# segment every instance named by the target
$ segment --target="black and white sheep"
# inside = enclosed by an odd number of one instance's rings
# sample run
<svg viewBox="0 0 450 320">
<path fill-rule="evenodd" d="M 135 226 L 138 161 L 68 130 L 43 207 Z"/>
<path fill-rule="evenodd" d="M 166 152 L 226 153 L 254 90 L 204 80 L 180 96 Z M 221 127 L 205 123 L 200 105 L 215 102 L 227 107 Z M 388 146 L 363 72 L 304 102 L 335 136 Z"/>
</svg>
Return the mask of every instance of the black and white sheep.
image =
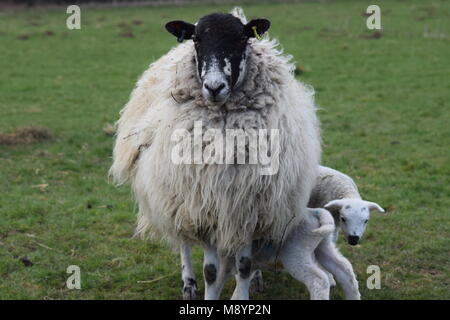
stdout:
<svg viewBox="0 0 450 320">
<path fill-rule="evenodd" d="M 213 14 L 202 17 L 196 25 L 181 21 L 170 21 L 165 27 L 181 41 L 187 40 L 153 63 L 140 79 L 132 93 L 130 100 L 121 112 L 110 172 L 117 183 L 131 182 L 139 208 L 137 234 L 166 241 L 175 246 L 187 243 L 216 248 L 216 255 L 236 257 L 236 270 L 248 271 L 241 264 L 248 261 L 253 238 L 282 243 L 283 234 L 289 234 L 292 219 L 301 219 L 305 215 L 307 203 L 316 178 L 321 149 L 319 127 L 312 90 L 296 80 L 293 73 L 294 68 L 289 56 L 285 56 L 278 50 L 276 41 L 258 38 L 271 26 L 267 19 L 255 19 L 247 23 L 240 10 L 235 10 L 234 14 Z M 181 145 L 183 149 L 204 154 L 207 148 L 212 155 L 222 155 L 224 148 L 204 139 L 197 141 L 194 136 L 200 122 L 201 131 L 215 130 L 225 135 L 230 130 L 242 131 L 249 137 L 259 130 L 270 132 L 270 146 L 258 150 L 246 140 L 243 159 L 251 157 L 253 152 L 264 152 L 276 161 L 271 168 L 262 163 L 228 163 L 201 161 L 180 164 L 173 161 L 174 152 Z M 204 266 L 216 277 L 220 267 L 214 258 Z M 234 150 L 234 146 L 225 145 L 226 151 Z M 181 141 L 174 133 L 185 135 Z M 240 157 L 232 152 L 232 160 Z"/>
</svg>

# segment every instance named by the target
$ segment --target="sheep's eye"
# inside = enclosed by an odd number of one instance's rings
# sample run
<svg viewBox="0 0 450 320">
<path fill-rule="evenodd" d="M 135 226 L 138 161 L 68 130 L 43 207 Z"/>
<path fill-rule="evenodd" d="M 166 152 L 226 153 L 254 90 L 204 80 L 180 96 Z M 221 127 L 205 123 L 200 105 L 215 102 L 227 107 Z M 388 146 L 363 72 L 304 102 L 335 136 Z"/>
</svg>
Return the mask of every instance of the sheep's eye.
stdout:
<svg viewBox="0 0 450 320">
<path fill-rule="evenodd" d="M 193 38 L 193 40 L 194 44 L 198 44 L 200 42 L 200 38 L 199 37 L 194 35 Z"/>
<path fill-rule="evenodd" d="M 346 221 L 346 219 L 342 217 L 341 220 L 344 224 Z"/>
<path fill-rule="evenodd" d="M 366 225 L 368 222 L 367 218 L 364 222 Z"/>
<path fill-rule="evenodd" d="M 241 43 L 246 43 L 248 40 L 249 39 L 245 36 L 242 36 L 240 40 Z"/>
</svg>

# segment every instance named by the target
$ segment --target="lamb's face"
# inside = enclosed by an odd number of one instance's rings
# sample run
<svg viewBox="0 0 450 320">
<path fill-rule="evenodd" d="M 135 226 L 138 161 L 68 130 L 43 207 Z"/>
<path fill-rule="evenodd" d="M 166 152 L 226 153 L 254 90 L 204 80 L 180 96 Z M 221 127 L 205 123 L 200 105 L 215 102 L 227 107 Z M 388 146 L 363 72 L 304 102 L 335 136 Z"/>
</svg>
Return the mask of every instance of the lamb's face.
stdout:
<svg viewBox="0 0 450 320">
<path fill-rule="evenodd" d="M 199 80 L 202 85 L 202 96 L 212 104 L 220 105 L 224 104 L 234 88 L 238 87 L 244 80 L 246 71 L 248 52 L 248 40 L 252 37 L 263 34 L 270 27 L 270 22 L 265 19 L 259 19 L 253 20 L 245 25 L 237 18 L 230 14 L 221 14 L 218 13 L 205 16 L 199 20 L 198 24 L 194 25 L 181 21 L 173 21 L 166 24 L 167 30 L 176 36 L 180 42 L 186 39 L 193 39 L 195 46 L 197 70 Z"/>
<path fill-rule="evenodd" d="M 331 209 L 339 211 L 339 225 L 347 241 L 351 245 L 356 245 L 362 237 L 366 229 L 370 216 L 370 212 L 375 210 L 379 212 L 385 212 L 377 203 L 366 201 L 359 199 L 341 199 L 332 201 L 325 205 L 325 208 L 331 210 Z"/>
</svg>

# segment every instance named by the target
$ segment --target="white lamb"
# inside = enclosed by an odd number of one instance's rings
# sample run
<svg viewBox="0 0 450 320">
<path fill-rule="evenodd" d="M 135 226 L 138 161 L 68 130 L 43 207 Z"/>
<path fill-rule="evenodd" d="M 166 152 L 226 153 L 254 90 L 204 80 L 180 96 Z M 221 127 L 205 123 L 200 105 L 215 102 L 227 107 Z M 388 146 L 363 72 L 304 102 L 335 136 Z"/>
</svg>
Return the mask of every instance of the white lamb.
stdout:
<svg viewBox="0 0 450 320">
<path fill-rule="evenodd" d="M 331 284 L 328 273 L 332 274 L 343 289 L 346 299 L 351 300 L 360 300 L 360 295 L 358 287 L 358 283 L 351 264 L 338 250 L 332 238 L 332 234 L 335 229 L 334 221 L 330 213 L 324 209 L 319 208 L 315 209 L 308 209 L 307 219 L 299 223 L 296 228 L 292 231 L 279 253 L 280 260 L 286 271 L 290 273 L 293 277 L 305 284 L 310 294 L 310 299 L 329 299 L 330 289 Z M 257 253 L 255 261 L 268 261 L 267 257 L 262 254 L 261 258 Z M 239 290 L 238 284 L 235 290 Z M 271 260 L 275 262 L 273 256 Z"/>
<path fill-rule="evenodd" d="M 333 238 L 336 243 L 339 231 L 341 228 L 349 245 L 356 245 L 362 237 L 367 225 L 372 211 L 385 212 L 377 203 L 363 200 L 360 195 L 357 187 L 352 178 L 342 172 L 323 166 L 319 166 L 319 173 L 307 207 L 318 208 L 325 208 L 331 212 L 335 221 L 336 227 Z"/>
<path fill-rule="evenodd" d="M 363 200 L 360 195 L 357 187 L 352 178 L 345 174 L 337 170 L 323 166 L 319 166 L 319 172 L 307 207 L 316 208 L 325 208 L 330 211 L 334 218 L 336 227 L 332 239 L 335 244 L 341 228 L 347 241 L 351 245 L 356 245 L 362 237 L 368 224 L 371 211 L 386 212 L 376 203 Z M 262 283 L 262 276 L 261 272 L 254 272 L 252 279 L 252 287 L 257 291 L 261 291 Z M 328 274 L 331 286 L 336 284 L 332 275 Z"/>
<path fill-rule="evenodd" d="M 329 299 L 330 291 L 330 284 L 327 271 L 334 275 L 344 291 L 347 300 L 360 300 L 360 295 L 357 281 L 350 262 L 340 254 L 332 240 L 332 234 L 335 228 L 334 221 L 331 215 L 326 209 L 308 209 L 304 219 L 300 221 L 293 221 L 294 226 L 282 246 L 266 241 L 254 241 L 252 249 L 252 267 L 257 268 L 273 264 L 281 263 L 285 270 L 296 279 L 306 285 L 312 300 L 323 299 Z M 229 274 L 233 272 L 234 261 L 230 259 L 224 262 L 226 272 L 219 274 L 215 281 L 205 281 L 206 290 L 216 290 L 218 296 Z M 248 298 L 249 294 L 248 286 L 242 282 L 241 277 L 236 277 L 236 286 L 232 299 Z M 254 272 L 254 275 L 260 273 L 259 269 Z"/>
</svg>

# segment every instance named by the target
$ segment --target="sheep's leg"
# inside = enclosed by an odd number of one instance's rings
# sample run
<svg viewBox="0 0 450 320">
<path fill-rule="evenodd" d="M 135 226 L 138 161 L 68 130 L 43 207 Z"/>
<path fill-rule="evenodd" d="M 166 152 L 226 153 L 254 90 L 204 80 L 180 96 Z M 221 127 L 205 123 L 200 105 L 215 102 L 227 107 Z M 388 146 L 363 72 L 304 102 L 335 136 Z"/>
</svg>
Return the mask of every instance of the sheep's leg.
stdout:
<svg viewBox="0 0 450 320">
<path fill-rule="evenodd" d="M 205 282 L 205 300 L 218 300 L 223 287 L 231 271 L 232 268 L 229 257 L 222 256 L 218 256 L 216 248 L 207 245 L 204 249 L 204 258 L 203 271 Z"/>
<path fill-rule="evenodd" d="M 192 265 L 191 252 L 191 245 L 186 243 L 181 244 L 180 252 L 182 269 L 182 275 L 183 297 L 184 300 L 191 300 L 196 299 L 197 285 L 195 278 L 195 276 Z"/>
<path fill-rule="evenodd" d="M 336 248 L 333 243 L 325 242 L 318 246 L 316 250 L 316 257 L 319 262 L 324 268 L 335 276 L 337 281 L 342 286 L 347 300 L 360 300 L 360 295 L 358 287 L 358 283 L 351 264 Z"/>
<path fill-rule="evenodd" d="M 293 243 L 284 247 L 281 257 L 281 260 L 286 271 L 299 281 L 305 284 L 309 292 L 311 300 L 329 300 L 330 286 L 328 278 L 325 272 L 318 266 L 313 257 L 313 249 L 306 245 L 295 243 Z"/>
<path fill-rule="evenodd" d="M 217 275 L 219 268 L 219 258 L 217 254 L 216 248 L 209 246 L 204 246 L 204 253 L 203 272 L 205 284 L 205 300 L 215 300 L 219 299 L 220 295 L 220 291 L 217 285 Z"/>
<path fill-rule="evenodd" d="M 233 300 L 249 300 L 249 294 L 251 278 L 251 270 L 252 266 L 251 253 L 251 244 L 246 246 L 237 253 L 235 262 L 236 266 L 236 276 L 235 274 L 236 281 L 236 285 L 235 289 L 231 298 Z"/>
<path fill-rule="evenodd" d="M 251 276 L 250 289 L 250 293 L 252 293 L 263 292 L 264 288 L 264 284 L 262 275 L 262 271 L 259 269 L 258 269 L 254 271 L 253 272 Z"/>
</svg>

